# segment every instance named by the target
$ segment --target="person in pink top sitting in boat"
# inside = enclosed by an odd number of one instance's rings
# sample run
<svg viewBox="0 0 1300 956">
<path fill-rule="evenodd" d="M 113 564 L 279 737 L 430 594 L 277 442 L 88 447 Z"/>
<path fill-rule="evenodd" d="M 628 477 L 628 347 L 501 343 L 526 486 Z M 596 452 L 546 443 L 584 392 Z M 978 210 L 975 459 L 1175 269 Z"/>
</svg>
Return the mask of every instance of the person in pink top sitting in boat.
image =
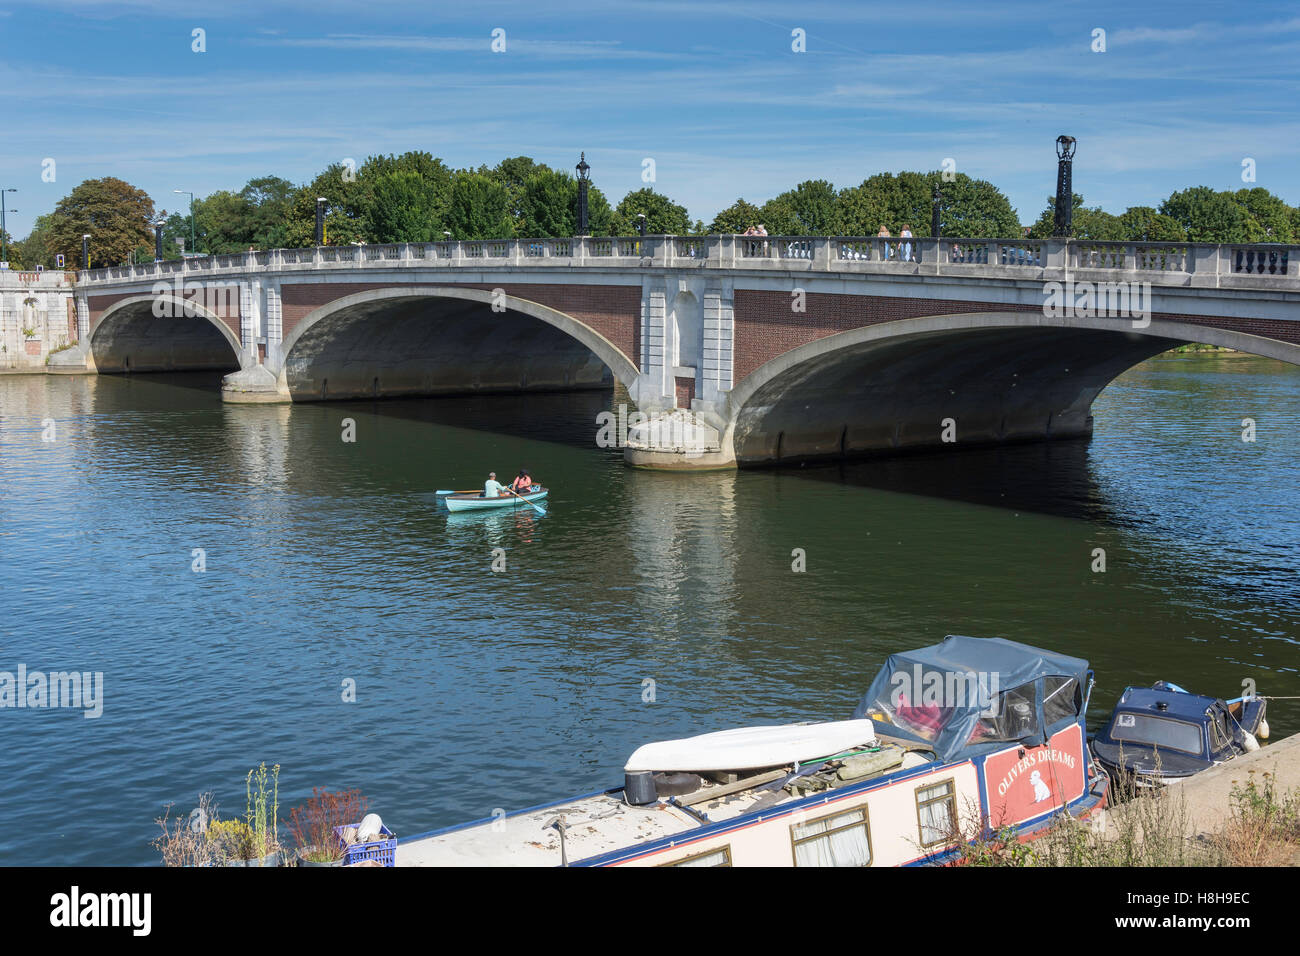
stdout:
<svg viewBox="0 0 1300 956">
<path fill-rule="evenodd" d="M 521 468 L 518 475 L 510 485 L 510 490 L 520 495 L 528 493 L 537 485 L 536 481 L 530 477 L 529 472 L 526 468 Z"/>
</svg>

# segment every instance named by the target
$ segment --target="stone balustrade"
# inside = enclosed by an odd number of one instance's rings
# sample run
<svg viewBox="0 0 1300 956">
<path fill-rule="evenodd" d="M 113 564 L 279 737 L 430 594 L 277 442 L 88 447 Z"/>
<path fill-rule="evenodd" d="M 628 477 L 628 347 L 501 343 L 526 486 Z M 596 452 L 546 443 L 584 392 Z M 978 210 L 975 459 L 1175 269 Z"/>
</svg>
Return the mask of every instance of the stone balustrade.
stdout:
<svg viewBox="0 0 1300 956">
<path fill-rule="evenodd" d="M 319 269 L 552 267 L 558 269 L 645 268 L 801 271 L 1027 279 L 1031 281 L 1120 278 L 1160 285 L 1300 289 L 1300 246 L 1067 240 L 805 236 L 768 236 L 714 235 L 473 240 L 283 249 L 203 257 L 77 272 L 78 285 L 170 278 L 178 275 L 212 276 L 266 271 L 282 273 Z"/>
</svg>

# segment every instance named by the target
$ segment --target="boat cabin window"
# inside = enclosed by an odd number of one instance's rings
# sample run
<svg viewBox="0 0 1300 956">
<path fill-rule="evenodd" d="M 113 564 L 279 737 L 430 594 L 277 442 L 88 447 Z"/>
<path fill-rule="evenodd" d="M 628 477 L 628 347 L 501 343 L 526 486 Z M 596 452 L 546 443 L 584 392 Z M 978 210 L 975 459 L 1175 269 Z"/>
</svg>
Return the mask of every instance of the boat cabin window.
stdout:
<svg viewBox="0 0 1300 956">
<path fill-rule="evenodd" d="M 950 841 L 956 835 L 956 810 L 954 781 L 948 780 L 941 783 L 917 788 L 916 795 L 920 840 L 922 847 L 929 847 Z"/>
<path fill-rule="evenodd" d="M 795 867 L 863 867 L 871 865 L 872 854 L 866 806 L 796 824 L 790 827 Z"/>
<path fill-rule="evenodd" d="M 1061 720 L 1077 717 L 1082 707 L 1082 696 L 1077 679 L 1057 676 L 1045 677 L 1044 716 L 1046 724 L 1050 726 Z"/>
<path fill-rule="evenodd" d="M 1116 715 L 1110 730 L 1110 736 L 1117 741 L 1129 741 L 1197 755 L 1202 754 L 1202 740 L 1201 729 L 1198 725 L 1179 720 L 1142 714 L 1120 712 Z"/>
<path fill-rule="evenodd" d="M 1018 741 L 1034 733 L 1037 728 L 1037 721 L 1035 709 L 1035 688 L 1032 682 L 1000 694 L 993 709 L 995 713 L 980 718 L 970 736 L 969 744 L 1004 741 Z"/>
<path fill-rule="evenodd" d="M 666 867 L 732 867 L 729 845 L 718 848 L 687 856 L 678 860 L 671 861 L 660 865 Z"/>
</svg>

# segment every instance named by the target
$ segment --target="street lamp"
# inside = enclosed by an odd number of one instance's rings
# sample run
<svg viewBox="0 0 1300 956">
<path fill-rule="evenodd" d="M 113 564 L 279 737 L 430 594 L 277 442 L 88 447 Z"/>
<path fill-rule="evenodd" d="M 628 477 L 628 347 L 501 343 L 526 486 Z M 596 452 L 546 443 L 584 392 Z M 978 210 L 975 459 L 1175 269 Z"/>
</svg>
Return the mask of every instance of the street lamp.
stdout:
<svg viewBox="0 0 1300 956">
<path fill-rule="evenodd" d="M 1056 141 L 1056 149 L 1058 157 L 1058 170 L 1054 225 L 1054 237 L 1069 237 L 1071 230 L 1073 204 L 1072 181 L 1072 160 L 1076 146 L 1075 138 L 1061 134 Z"/>
<path fill-rule="evenodd" d="M 647 217 L 643 214 L 638 214 L 636 227 L 639 236 L 644 237 L 647 233 Z"/>
<path fill-rule="evenodd" d="M 585 150 L 580 156 L 580 161 L 576 168 L 578 176 L 579 193 L 578 200 L 578 228 L 577 232 L 580 237 L 588 234 L 588 191 L 590 166 L 585 162 Z"/>
<path fill-rule="evenodd" d="M 155 261 L 160 263 L 163 259 L 163 239 L 162 237 L 165 220 L 160 218 L 154 223 L 155 235 Z"/>
<path fill-rule="evenodd" d="M 189 196 L 190 200 L 190 211 L 189 215 L 191 231 L 190 245 L 192 255 L 196 250 L 195 235 L 194 212 L 193 208 L 194 204 L 194 193 L 179 189 L 174 189 L 173 192 L 179 194 L 185 194 Z"/>
<path fill-rule="evenodd" d="M 932 213 L 931 230 L 933 238 L 939 238 L 941 233 L 941 219 L 942 197 L 939 185 L 935 183 L 932 193 Z"/>
<path fill-rule="evenodd" d="M 324 246 L 325 208 L 328 202 L 327 197 L 319 197 L 316 199 L 315 238 L 315 246 Z"/>
<path fill-rule="evenodd" d="M 83 234 L 82 239 L 82 270 L 90 270 L 89 251 L 89 243 L 91 236 L 90 234 Z"/>
<path fill-rule="evenodd" d="M 5 188 L 0 190 L 0 262 L 8 263 L 7 248 L 7 226 L 5 218 L 6 212 L 16 212 L 19 210 L 13 209 L 6 209 L 7 205 L 6 193 L 17 192 L 17 188 Z"/>
</svg>

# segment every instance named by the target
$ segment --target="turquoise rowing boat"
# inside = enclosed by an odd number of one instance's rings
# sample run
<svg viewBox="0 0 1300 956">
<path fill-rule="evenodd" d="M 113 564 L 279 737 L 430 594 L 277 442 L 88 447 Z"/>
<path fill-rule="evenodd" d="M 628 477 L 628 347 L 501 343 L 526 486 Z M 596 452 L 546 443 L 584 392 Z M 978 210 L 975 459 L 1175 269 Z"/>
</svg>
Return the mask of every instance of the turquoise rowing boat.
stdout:
<svg viewBox="0 0 1300 956">
<path fill-rule="evenodd" d="M 493 498 L 485 498 L 479 492 L 465 493 L 458 493 L 442 496 L 448 510 L 454 512 L 491 509 L 527 507 L 527 503 L 536 502 L 546 498 L 549 492 L 547 488 L 541 486 L 540 490 L 522 495 L 509 494 Z"/>
</svg>

